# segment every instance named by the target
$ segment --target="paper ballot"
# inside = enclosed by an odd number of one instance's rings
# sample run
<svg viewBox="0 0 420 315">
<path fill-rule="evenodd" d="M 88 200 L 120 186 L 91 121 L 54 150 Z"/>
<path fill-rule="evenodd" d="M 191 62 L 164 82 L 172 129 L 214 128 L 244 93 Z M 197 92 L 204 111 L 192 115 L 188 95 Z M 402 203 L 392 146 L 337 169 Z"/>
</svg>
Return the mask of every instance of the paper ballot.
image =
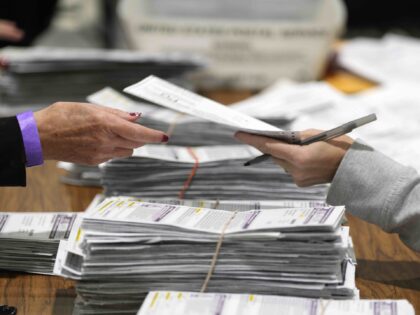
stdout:
<svg viewBox="0 0 420 315">
<path fill-rule="evenodd" d="M 230 315 L 234 314 L 249 315 L 352 315 L 395 315 L 399 314 L 410 315 L 415 315 L 414 310 L 411 304 L 405 300 L 347 300 L 343 301 L 331 300 L 322 300 L 290 297 L 257 295 L 247 294 L 225 294 L 203 293 L 159 291 L 149 293 L 137 315 Z"/>
<path fill-rule="evenodd" d="M 220 124 L 228 126 L 234 129 L 251 133 L 268 136 L 292 142 L 294 142 L 294 132 L 286 131 L 257 119 L 229 108 L 214 101 L 172 84 L 155 76 L 150 76 L 145 79 L 135 84 L 124 89 L 125 92 L 165 107 L 193 116 Z"/>
</svg>

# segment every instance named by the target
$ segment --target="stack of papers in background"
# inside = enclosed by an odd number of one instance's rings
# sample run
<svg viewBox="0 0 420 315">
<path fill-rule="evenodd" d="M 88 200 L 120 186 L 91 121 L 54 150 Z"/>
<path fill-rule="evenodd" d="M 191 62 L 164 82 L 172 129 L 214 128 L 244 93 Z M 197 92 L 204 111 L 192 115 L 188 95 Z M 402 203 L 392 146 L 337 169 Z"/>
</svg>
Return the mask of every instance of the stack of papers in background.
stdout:
<svg viewBox="0 0 420 315">
<path fill-rule="evenodd" d="M 6 270 L 21 271 L 33 273 L 51 274 L 52 273 L 60 240 L 64 240 L 68 238 L 77 216 L 77 213 L 38 213 L 34 212 L 26 213 L 6 213 L 2 212 L 0 215 L 0 269 Z"/>
<path fill-rule="evenodd" d="M 246 145 L 190 147 L 151 145 L 147 145 L 135 150 L 132 157 L 124 159 L 115 159 L 104 164 L 101 168 L 102 174 L 101 179 L 107 196 L 115 195 L 157 198 L 179 198 L 181 192 L 185 190 L 184 199 L 194 199 L 272 199 L 325 200 L 327 185 L 321 185 L 305 188 L 299 188 L 294 184 L 290 175 L 282 172 L 278 165 L 271 161 L 252 166 L 244 167 L 243 163 L 261 154 L 257 149 Z M 185 183 L 190 176 L 191 178 L 190 186 L 184 189 Z"/>
<path fill-rule="evenodd" d="M 172 77 L 178 77 L 187 72 L 202 66 L 203 62 L 191 55 L 173 54 L 147 54 L 136 52 L 112 50 L 90 49 L 68 49 L 35 47 L 37 48 L 7 48 L 0 52 L 2 71 L 0 77 L 0 104 L 9 106 L 3 108 L 3 114 L 11 114 L 14 105 L 36 106 L 46 106 L 53 102 L 61 100 L 76 101 L 82 101 L 89 94 L 106 86 L 111 86 L 117 89 L 121 89 L 141 77 L 145 77 L 153 73 L 167 78 Z M 22 108 L 15 108 L 16 112 Z"/>
<path fill-rule="evenodd" d="M 350 298 L 358 295 L 354 280 L 355 274 L 352 250 L 352 244 L 348 228 L 340 226 L 344 213 L 344 207 L 330 207 L 258 210 L 234 212 L 230 211 L 147 203 L 113 197 L 105 200 L 100 205 L 84 214 L 79 228 L 74 229 L 68 243 L 60 247 L 55 272 L 61 275 L 81 280 L 76 287 L 79 297 L 76 307 L 78 314 L 135 314 L 148 291 L 155 290 L 179 290 L 199 291 L 209 270 L 216 246 L 224 228 L 225 234 L 214 272 L 208 284 L 207 291 L 214 292 L 244 293 L 251 291 L 258 294 L 293 295 L 329 298 Z"/>
<path fill-rule="evenodd" d="M 227 315 L 231 314 L 252 315 L 314 315 L 318 314 L 327 315 L 347 315 L 351 314 L 364 315 L 386 315 L 395 314 L 414 315 L 415 312 L 412 305 L 407 300 L 362 300 L 354 301 L 322 300 L 291 297 L 271 296 L 267 296 L 248 294 L 226 294 L 158 291 L 149 293 L 137 315 L 200 315 L 204 314 L 209 315 Z"/>
<path fill-rule="evenodd" d="M 388 34 L 381 39 L 371 38 L 359 38 L 348 42 L 340 49 L 339 58 L 338 60 L 341 66 L 378 83 L 387 84 L 417 84 L 420 80 L 420 70 L 418 66 L 420 62 L 420 40 L 415 38 L 402 36 L 393 34 Z"/>
</svg>

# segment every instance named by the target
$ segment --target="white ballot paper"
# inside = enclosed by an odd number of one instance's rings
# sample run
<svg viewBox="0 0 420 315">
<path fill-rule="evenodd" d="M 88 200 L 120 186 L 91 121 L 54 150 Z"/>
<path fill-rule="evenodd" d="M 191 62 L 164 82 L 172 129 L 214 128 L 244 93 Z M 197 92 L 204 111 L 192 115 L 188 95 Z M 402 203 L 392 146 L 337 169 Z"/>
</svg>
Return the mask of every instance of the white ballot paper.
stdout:
<svg viewBox="0 0 420 315">
<path fill-rule="evenodd" d="M 291 297 L 258 295 L 246 294 L 226 294 L 204 293 L 181 292 L 167 291 L 156 291 L 149 293 L 137 315 L 232 315 L 236 314 L 245 315 L 359 315 L 395 315 L 399 314 L 410 315 L 415 315 L 412 305 L 407 300 L 325 300 Z"/>
<path fill-rule="evenodd" d="M 145 79 L 135 84 L 124 89 L 124 91 L 130 94 L 171 109 L 203 119 L 231 127 L 233 129 L 280 139 L 290 142 L 294 142 L 295 132 L 286 131 L 245 114 L 231 109 L 221 104 L 187 90 L 154 76 L 150 76 Z"/>
</svg>

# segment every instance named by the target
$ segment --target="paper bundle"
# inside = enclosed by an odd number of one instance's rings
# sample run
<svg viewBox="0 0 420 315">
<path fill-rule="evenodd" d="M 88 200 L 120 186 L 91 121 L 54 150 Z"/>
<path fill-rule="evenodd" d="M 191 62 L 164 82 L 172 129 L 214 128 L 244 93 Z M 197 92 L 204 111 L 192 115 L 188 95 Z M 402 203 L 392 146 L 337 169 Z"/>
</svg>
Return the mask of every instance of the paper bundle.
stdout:
<svg viewBox="0 0 420 315">
<path fill-rule="evenodd" d="M 260 294 L 291 295 L 331 298 L 349 298 L 358 294 L 355 288 L 351 241 L 348 228 L 340 227 L 344 212 L 344 207 L 329 207 L 234 211 L 219 210 L 139 202 L 115 197 L 107 199 L 84 215 L 79 229 L 74 230 L 67 245 L 61 248 L 55 271 L 61 275 L 81 280 L 77 286 L 79 298 L 76 308 L 78 314 L 135 314 L 148 290 L 179 290 L 200 291 L 213 261 L 215 266 L 205 289 L 209 292 L 245 293 L 250 291 Z M 217 255 L 216 245 L 219 241 L 221 247 Z"/>
<path fill-rule="evenodd" d="M 0 269 L 34 273 L 51 274 L 52 272 L 60 240 L 64 240 L 68 238 L 77 215 L 76 213 L 3 213 L 0 213 Z"/>
<path fill-rule="evenodd" d="M 262 154 L 254 148 L 246 145 L 238 145 L 191 147 L 153 145 L 147 145 L 135 150 L 132 157 L 124 159 L 116 159 L 105 163 L 101 169 L 102 173 L 101 180 L 107 196 L 118 195 L 154 198 L 207 199 L 254 199 L 259 200 L 269 199 L 280 200 L 287 199 L 310 200 L 325 200 L 327 185 L 321 185 L 305 188 L 298 188 L 293 182 L 291 177 L 285 173 L 272 161 L 253 166 L 244 167 L 244 162 Z"/>
</svg>

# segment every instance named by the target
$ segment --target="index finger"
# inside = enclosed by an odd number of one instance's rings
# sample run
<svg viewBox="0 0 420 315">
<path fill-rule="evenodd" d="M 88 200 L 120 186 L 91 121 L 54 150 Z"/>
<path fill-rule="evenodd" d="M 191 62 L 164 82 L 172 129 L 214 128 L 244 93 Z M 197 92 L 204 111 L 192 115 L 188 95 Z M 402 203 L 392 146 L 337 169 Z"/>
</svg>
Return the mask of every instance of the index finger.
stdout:
<svg viewBox="0 0 420 315">
<path fill-rule="evenodd" d="M 238 140 L 255 147 L 262 152 L 273 156 L 283 160 L 292 161 L 297 154 L 299 154 L 300 146 L 289 144 L 272 138 L 250 134 L 242 132 L 238 132 L 234 135 Z"/>
<path fill-rule="evenodd" d="M 141 125 L 121 119 L 119 119 L 112 125 L 111 129 L 114 133 L 126 139 L 133 141 L 139 141 L 145 143 L 155 143 L 166 142 L 170 139 L 164 132 L 145 127 Z"/>
</svg>

